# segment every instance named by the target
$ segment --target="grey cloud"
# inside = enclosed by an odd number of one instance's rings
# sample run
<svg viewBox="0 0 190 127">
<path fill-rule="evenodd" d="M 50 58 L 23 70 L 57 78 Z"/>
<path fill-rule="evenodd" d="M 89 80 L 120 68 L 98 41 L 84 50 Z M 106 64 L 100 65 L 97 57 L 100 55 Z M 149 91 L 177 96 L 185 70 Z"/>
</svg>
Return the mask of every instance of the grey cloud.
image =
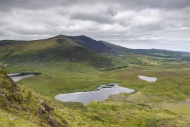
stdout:
<svg viewBox="0 0 190 127">
<path fill-rule="evenodd" d="M 59 0 L 53 0 L 55 1 L 49 0 L 0 0 L 0 10 L 3 11 L 9 11 L 16 8 L 17 9 L 24 9 L 29 10 L 40 9 L 49 8 L 57 6 L 62 5 L 62 3 L 65 1 Z"/>
<path fill-rule="evenodd" d="M 33 9 L 41 9 L 56 6 L 64 6 L 62 7 L 69 6 L 79 4 L 85 4 L 89 6 L 93 6 L 93 4 L 97 4 L 98 3 L 113 6 L 111 7 L 115 7 L 115 5 L 119 5 L 125 8 L 126 9 L 137 9 L 152 8 L 156 8 L 173 9 L 177 9 L 189 7 L 190 3 L 190 1 L 188 0 L 103 0 L 105 1 L 99 0 L 94 1 L 90 0 L 53 0 L 55 1 L 49 0 L 9 0 L 0 0 L 0 6 L 1 10 L 8 10 L 14 8 Z"/>
<path fill-rule="evenodd" d="M 101 13 L 96 14 L 90 13 L 76 13 L 72 15 L 71 14 L 71 19 L 75 19 L 82 20 L 92 21 L 100 23 L 109 23 L 107 24 L 112 23 L 113 23 L 112 18 L 110 16 L 101 14 Z"/>
<path fill-rule="evenodd" d="M 138 9 L 153 8 L 171 9 L 179 9 L 189 7 L 190 3 L 190 1 L 188 0 L 116 0 L 118 1 L 113 0 L 107 0 L 107 2 L 110 1 L 109 2 L 111 1 L 112 3 L 116 3 L 124 7 L 126 7 L 132 9 Z"/>
<path fill-rule="evenodd" d="M 59 34 L 74 35 L 84 34 L 98 40 L 104 40 L 116 44 L 132 48 L 139 47 L 138 45 L 150 47 L 154 47 L 171 49 L 170 47 L 173 43 L 177 47 L 180 42 L 184 45 L 184 50 L 186 50 L 190 43 L 189 35 L 190 33 L 190 0 L 97 0 L 95 1 L 89 0 L 29 0 L 31 1 L 22 0 L 0 0 L 0 39 L 35 39 L 49 37 Z"/>
<path fill-rule="evenodd" d="M 114 16 L 117 14 L 117 11 L 112 8 L 107 8 L 107 10 L 105 12 L 107 15 Z"/>
</svg>

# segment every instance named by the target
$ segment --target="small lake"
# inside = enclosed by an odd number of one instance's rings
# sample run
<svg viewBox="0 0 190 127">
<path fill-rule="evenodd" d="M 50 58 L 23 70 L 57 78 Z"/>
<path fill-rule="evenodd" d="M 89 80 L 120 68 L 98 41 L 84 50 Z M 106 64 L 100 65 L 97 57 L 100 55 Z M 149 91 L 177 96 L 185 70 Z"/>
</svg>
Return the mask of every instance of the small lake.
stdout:
<svg viewBox="0 0 190 127">
<path fill-rule="evenodd" d="M 135 90 L 122 87 L 120 87 L 116 84 L 109 84 L 107 85 L 102 85 L 98 87 L 93 91 L 85 92 L 79 92 L 64 94 L 59 94 L 56 96 L 54 98 L 63 102 L 81 102 L 85 105 L 86 105 L 91 101 L 99 101 L 107 99 L 110 96 L 108 95 L 112 95 L 122 93 L 131 93 L 135 91 Z"/>
<path fill-rule="evenodd" d="M 158 79 L 155 77 L 150 77 L 139 75 L 137 76 L 142 80 L 149 82 L 154 82 Z"/>
<path fill-rule="evenodd" d="M 39 75 L 41 73 L 13 73 L 9 74 L 6 74 L 15 82 L 17 82 L 22 79 L 28 77 Z"/>
</svg>

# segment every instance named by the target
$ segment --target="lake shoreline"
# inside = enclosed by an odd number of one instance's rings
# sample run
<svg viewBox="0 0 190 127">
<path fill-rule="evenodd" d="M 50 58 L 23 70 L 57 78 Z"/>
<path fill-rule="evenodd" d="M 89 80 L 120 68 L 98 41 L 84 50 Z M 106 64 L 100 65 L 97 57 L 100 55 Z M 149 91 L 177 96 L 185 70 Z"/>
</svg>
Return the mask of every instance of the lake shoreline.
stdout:
<svg viewBox="0 0 190 127">
<path fill-rule="evenodd" d="M 139 79 L 149 82 L 156 82 L 157 80 L 157 78 L 155 77 L 151 77 L 140 75 L 138 75 Z"/>
<path fill-rule="evenodd" d="M 94 101 L 102 101 L 106 99 L 111 95 L 113 95 L 123 93 L 127 93 L 129 94 L 135 92 L 135 90 L 131 89 L 118 86 L 118 84 L 113 83 L 109 83 L 111 84 L 101 85 L 94 90 L 85 92 L 78 92 L 62 94 L 59 94 L 54 97 L 55 99 L 63 102 L 80 102 L 84 104 L 85 105 L 87 105 L 89 102 Z"/>
<path fill-rule="evenodd" d="M 27 72 L 19 73 L 18 72 L 14 73 L 6 74 L 15 82 L 17 82 L 22 79 L 28 77 L 36 76 L 42 74 L 40 73 L 35 72 L 31 73 Z"/>
</svg>

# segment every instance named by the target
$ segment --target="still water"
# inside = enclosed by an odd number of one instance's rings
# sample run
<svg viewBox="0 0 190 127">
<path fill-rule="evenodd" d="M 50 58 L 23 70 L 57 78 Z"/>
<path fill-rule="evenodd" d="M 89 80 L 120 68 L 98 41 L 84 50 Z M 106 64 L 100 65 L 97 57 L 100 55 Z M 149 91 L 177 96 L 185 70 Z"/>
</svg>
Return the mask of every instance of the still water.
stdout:
<svg viewBox="0 0 190 127">
<path fill-rule="evenodd" d="M 54 98 L 63 102 L 81 102 L 85 105 L 86 105 L 91 101 L 99 101 L 107 99 L 109 96 L 110 95 L 122 93 L 131 93 L 135 91 L 135 90 L 127 88 L 121 87 L 120 87 L 116 84 L 109 84 L 107 85 L 102 85 L 98 87 L 93 91 L 85 92 L 77 92 L 65 94 L 59 94 L 56 96 Z"/>
<path fill-rule="evenodd" d="M 139 75 L 138 77 L 142 80 L 144 80 L 148 82 L 154 82 L 158 79 L 155 77 L 150 77 Z"/>
<path fill-rule="evenodd" d="M 28 77 L 39 75 L 39 73 L 12 73 L 7 75 L 15 82 L 17 82 L 22 79 Z"/>
</svg>

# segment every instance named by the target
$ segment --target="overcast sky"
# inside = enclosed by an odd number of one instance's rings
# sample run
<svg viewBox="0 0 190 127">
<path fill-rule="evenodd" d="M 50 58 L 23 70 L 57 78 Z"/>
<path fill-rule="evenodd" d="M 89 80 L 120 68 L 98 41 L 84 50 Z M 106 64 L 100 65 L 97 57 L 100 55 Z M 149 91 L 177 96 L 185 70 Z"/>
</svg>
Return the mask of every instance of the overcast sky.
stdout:
<svg viewBox="0 0 190 127">
<path fill-rule="evenodd" d="M 96 40 L 103 40 L 115 44 L 130 48 L 153 48 L 174 50 L 181 51 L 190 51 L 190 0 L 0 0 L 0 40 L 7 39 L 11 39 L 24 40 L 45 38 L 55 36 L 60 34 L 67 35 L 85 35 L 95 39 Z"/>
</svg>

